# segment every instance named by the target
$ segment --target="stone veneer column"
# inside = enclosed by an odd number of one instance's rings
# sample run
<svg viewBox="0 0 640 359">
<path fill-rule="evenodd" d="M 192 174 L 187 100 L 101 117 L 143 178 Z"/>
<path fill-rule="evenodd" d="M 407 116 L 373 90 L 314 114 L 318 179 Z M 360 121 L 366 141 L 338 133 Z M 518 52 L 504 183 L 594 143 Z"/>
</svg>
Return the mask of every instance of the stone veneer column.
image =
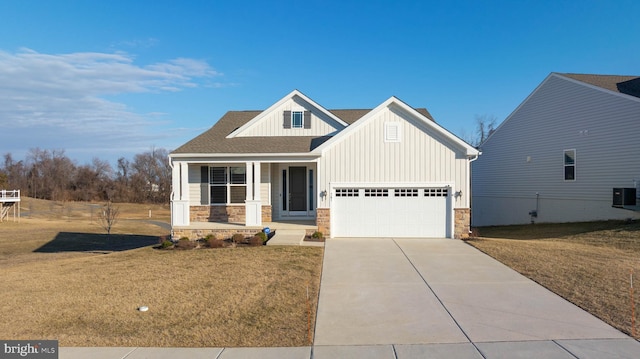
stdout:
<svg viewBox="0 0 640 359">
<path fill-rule="evenodd" d="M 262 205 L 262 221 L 265 222 L 271 222 L 272 220 L 272 206 L 268 205 Z"/>
<path fill-rule="evenodd" d="M 454 211 L 454 238 L 460 239 L 464 239 L 469 237 L 470 225 L 470 208 L 455 208 Z"/>
<path fill-rule="evenodd" d="M 330 208 L 317 208 L 316 211 L 317 212 L 316 217 L 316 226 L 318 227 L 318 231 L 322 233 L 326 238 L 330 237 Z"/>
</svg>

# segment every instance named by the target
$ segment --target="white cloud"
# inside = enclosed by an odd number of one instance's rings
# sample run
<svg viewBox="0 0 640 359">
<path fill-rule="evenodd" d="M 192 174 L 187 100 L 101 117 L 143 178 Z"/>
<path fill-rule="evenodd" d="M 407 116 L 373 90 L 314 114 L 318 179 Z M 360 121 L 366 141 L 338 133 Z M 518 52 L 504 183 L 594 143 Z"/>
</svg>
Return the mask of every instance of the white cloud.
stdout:
<svg viewBox="0 0 640 359">
<path fill-rule="evenodd" d="M 210 87 L 211 80 L 223 76 L 204 61 L 194 59 L 182 58 L 142 66 L 135 64 L 133 56 L 123 53 L 102 53 L 90 52 L 63 54 L 44 54 L 28 49 L 22 49 L 14 53 L 0 51 L 0 139 L 2 152 L 22 152 L 34 147 L 66 149 L 68 153 L 87 151 L 97 152 L 120 148 L 148 148 L 150 142 L 166 139 L 170 133 L 158 131 L 158 125 L 167 121 L 165 116 L 157 113 L 139 114 L 123 103 L 107 100 L 109 96 L 143 93 L 173 92 L 200 86 Z"/>
</svg>

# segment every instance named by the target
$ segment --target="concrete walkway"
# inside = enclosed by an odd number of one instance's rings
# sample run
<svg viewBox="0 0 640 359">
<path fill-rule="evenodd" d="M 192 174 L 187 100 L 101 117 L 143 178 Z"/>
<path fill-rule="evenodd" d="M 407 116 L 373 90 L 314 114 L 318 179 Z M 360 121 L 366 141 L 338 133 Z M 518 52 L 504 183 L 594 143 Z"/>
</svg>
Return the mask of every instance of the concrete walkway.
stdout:
<svg viewBox="0 0 640 359">
<path fill-rule="evenodd" d="M 619 332 L 596 318 L 461 241 L 446 239 L 331 239 L 326 242 L 314 347 L 288 348 L 60 348 L 60 359 L 95 358 L 99 359 L 182 358 L 215 358 L 219 359 L 258 358 L 309 359 L 340 358 L 402 359 L 409 358 L 565 358 L 569 359 L 640 358 L 640 343 Z"/>
<path fill-rule="evenodd" d="M 324 242 L 319 242 L 305 241 L 306 231 L 303 229 L 282 229 L 276 231 L 274 236 L 266 244 L 270 246 L 277 245 L 282 245 L 305 246 L 324 246 Z"/>
</svg>

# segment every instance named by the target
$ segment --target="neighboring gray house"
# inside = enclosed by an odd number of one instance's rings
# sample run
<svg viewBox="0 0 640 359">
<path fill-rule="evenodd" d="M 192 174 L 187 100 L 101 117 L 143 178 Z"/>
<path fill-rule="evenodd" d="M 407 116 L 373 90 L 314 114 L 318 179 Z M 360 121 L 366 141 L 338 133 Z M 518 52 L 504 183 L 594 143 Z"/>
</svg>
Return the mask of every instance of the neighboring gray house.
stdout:
<svg viewBox="0 0 640 359">
<path fill-rule="evenodd" d="M 640 212 L 612 207 L 613 188 L 627 188 L 640 187 L 640 76 L 625 76 L 551 73 L 507 118 L 481 146 L 482 155 L 473 165 L 472 206 L 472 226 L 523 224 L 532 222 L 573 222 L 615 219 L 640 218 Z"/>
<path fill-rule="evenodd" d="M 470 162 L 478 157 L 478 151 L 434 122 L 426 109 L 414 109 L 393 96 L 372 110 L 327 110 L 297 90 L 286 96 L 264 111 L 229 111 L 210 129 L 172 152 L 170 156 L 173 173 L 171 204 L 172 236 L 202 237 L 209 233 L 254 232 L 266 226 L 276 230 L 285 223 L 309 223 L 308 231 L 318 230 L 331 237 L 466 237 L 469 230 Z"/>
</svg>

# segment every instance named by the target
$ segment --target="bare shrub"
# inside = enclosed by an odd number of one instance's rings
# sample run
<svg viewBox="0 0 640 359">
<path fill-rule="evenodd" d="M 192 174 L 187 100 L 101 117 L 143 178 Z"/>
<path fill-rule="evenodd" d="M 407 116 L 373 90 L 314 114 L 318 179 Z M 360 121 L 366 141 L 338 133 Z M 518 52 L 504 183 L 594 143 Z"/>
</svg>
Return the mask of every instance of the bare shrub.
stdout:
<svg viewBox="0 0 640 359">
<path fill-rule="evenodd" d="M 216 238 L 215 237 L 213 238 L 206 239 L 206 243 L 209 248 L 223 248 L 224 246 L 224 241 Z"/>
<path fill-rule="evenodd" d="M 183 237 L 175 244 L 175 248 L 185 250 L 194 249 L 198 246 L 196 241 L 191 241 L 189 238 Z"/>
<path fill-rule="evenodd" d="M 113 227 L 117 222 L 119 218 L 119 207 L 112 205 L 114 204 L 110 201 L 103 206 L 99 214 L 98 219 L 99 223 L 103 229 L 107 230 L 107 236 L 109 237 Z"/>
<path fill-rule="evenodd" d="M 263 239 L 259 236 L 255 236 L 249 239 L 249 242 L 248 242 L 250 246 L 260 246 L 264 244 L 264 243 Z"/>
<path fill-rule="evenodd" d="M 245 239 L 244 235 L 241 234 L 241 233 L 237 233 L 232 236 L 232 241 L 237 244 L 244 243 Z"/>
</svg>

